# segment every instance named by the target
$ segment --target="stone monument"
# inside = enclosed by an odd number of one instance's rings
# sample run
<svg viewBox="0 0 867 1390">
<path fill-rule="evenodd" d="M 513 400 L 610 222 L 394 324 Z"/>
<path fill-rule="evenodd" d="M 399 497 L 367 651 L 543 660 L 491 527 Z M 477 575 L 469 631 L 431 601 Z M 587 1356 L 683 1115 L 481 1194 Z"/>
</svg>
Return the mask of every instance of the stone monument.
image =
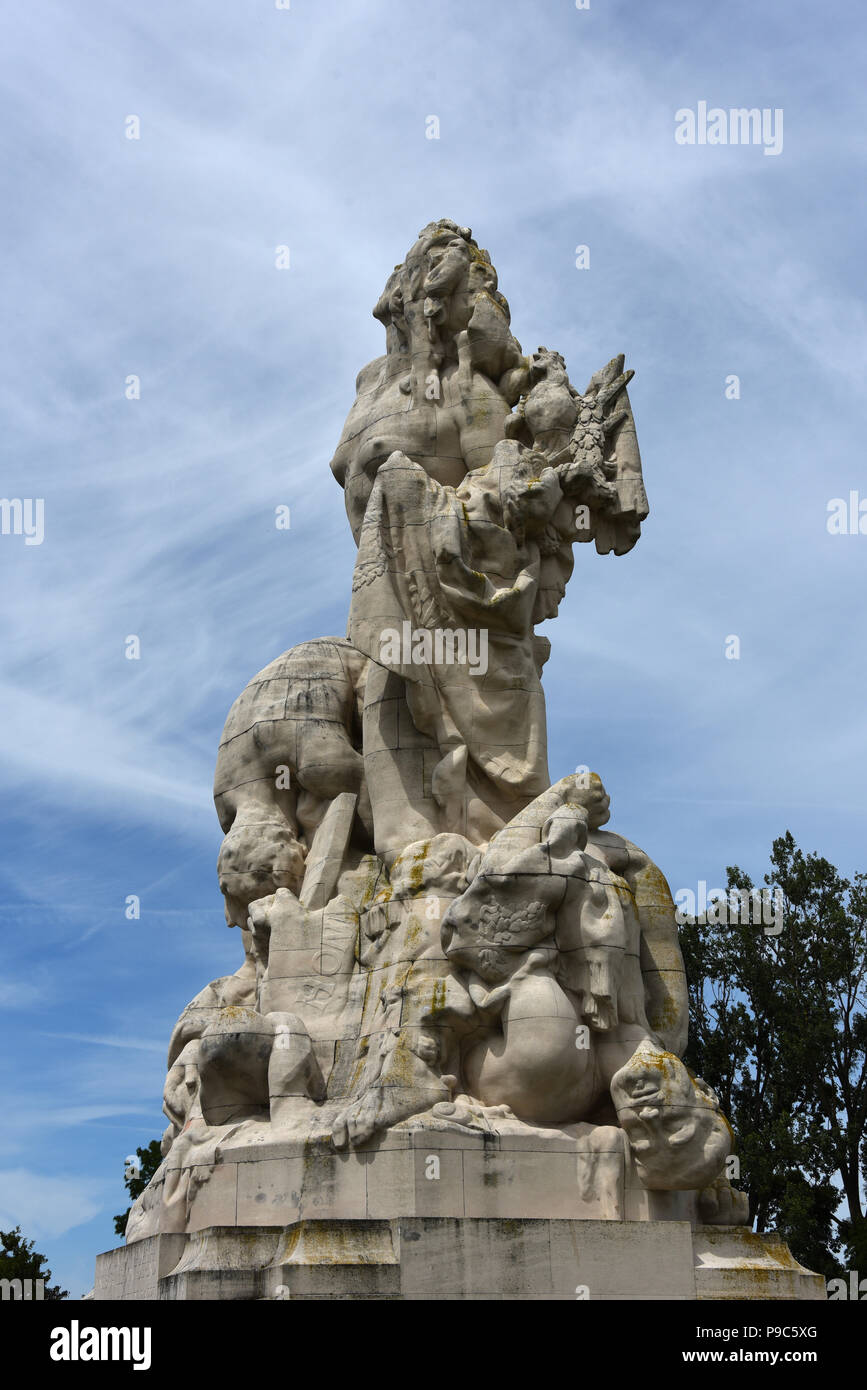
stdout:
<svg viewBox="0 0 867 1390">
<path fill-rule="evenodd" d="M 358 548 L 346 634 L 291 647 L 251 680 L 229 711 L 217 758 L 215 801 L 224 836 L 217 867 L 227 920 L 244 942 L 240 969 L 207 985 L 180 1014 L 169 1044 L 162 1165 L 130 1213 L 124 1247 L 99 1257 L 95 1297 L 183 1299 L 366 1298 L 822 1298 L 822 1280 L 799 1267 L 779 1239 L 747 1230 L 747 1202 L 725 1176 L 734 1137 L 712 1089 L 683 1065 L 688 999 L 672 899 L 663 874 L 641 849 L 607 827 L 610 802 L 598 775 L 582 770 L 550 780 L 541 671 L 551 646 L 534 628 L 558 614 L 579 542 L 619 556 L 634 547 L 648 510 L 623 357 L 615 357 L 576 391 L 557 351 L 522 352 L 490 258 L 467 229 L 447 219 L 424 227 L 372 310 L 386 330 L 386 352 L 359 372 L 356 397 L 331 464 Z"/>
</svg>

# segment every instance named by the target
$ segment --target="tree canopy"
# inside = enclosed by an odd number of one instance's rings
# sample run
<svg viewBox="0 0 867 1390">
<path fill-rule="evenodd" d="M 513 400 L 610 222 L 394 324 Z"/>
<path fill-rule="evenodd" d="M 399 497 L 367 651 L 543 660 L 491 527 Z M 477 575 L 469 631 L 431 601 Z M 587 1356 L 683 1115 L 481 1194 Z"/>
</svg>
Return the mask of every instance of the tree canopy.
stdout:
<svg viewBox="0 0 867 1390">
<path fill-rule="evenodd" d="M 712 912 L 687 921 L 680 930 L 690 992 L 690 1039 L 685 1062 L 715 1089 L 737 1135 L 741 1188 L 749 1195 L 750 1215 L 760 1231 L 776 1226 L 799 1261 L 827 1277 L 846 1269 L 867 1269 L 867 1222 L 864 1195 L 867 1176 L 867 874 L 858 872 L 850 883 L 818 853 L 803 854 L 789 831 L 774 841 L 764 884 L 782 894 L 782 929 L 778 935 L 766 934 L 761 925 Z M 755 889 L 751 880 L 738 866 L 728 867 L 728 889 Z"/>
<path fill-rule="evenodd" d="M 58 1286 L 49 1286 L 52 1275 L 46 1263 L 46 1257 L 35 1251 L 35 1242 L 26 1240 L 22 1234 L 20 1226 L 16 1226 L 11 1232 L 0 1231 L 0 1278 L 8 1280 L 34 1281 L 40 1280 L 44 1281 L 42 1297 L 46 1300 L 63 1300 L 69 1297 L 68 1291 L 62 1289 Z"/>
<path fill-rule="evenodd" d="M 133 1202 L 147 1186 L 162 1161 L 161 1139 L 154 1139 L 145 1148 L 138 1147 L 135 1152 L 140 1161 L 140 1171 L 138 1176 L 129 1175 L 124 1177 L 125 1185 Z M 114 1217 L 115 1234 L 124 1236 L 127 1220 L 132 1206 Z"/>
</svg>

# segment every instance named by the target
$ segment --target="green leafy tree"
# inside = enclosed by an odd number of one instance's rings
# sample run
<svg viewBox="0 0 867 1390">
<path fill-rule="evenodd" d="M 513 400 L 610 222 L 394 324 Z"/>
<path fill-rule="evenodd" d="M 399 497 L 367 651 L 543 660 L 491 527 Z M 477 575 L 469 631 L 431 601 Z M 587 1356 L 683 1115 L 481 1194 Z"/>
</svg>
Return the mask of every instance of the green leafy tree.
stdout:
<svg viewBox="0 0 867 1390">
<path fill-rule="evenodd" d="M 0 1231 L 0 1278 L 10 1280 L 44 1280 L 43 1296 L 44 1300 L 63 1300 L 69 1297 L 68 1291 L 49 1285 L 52 1275 L 46 1264 L 46 1257 L 35 1251 L 34 1243 L 23 1238 L 20 1226 L 9 1232 Z"/>
<path fill-rule="evenodd" d="M 846 1267 L 867 1270 L 867 1222 L 864 1196 L 867 1172 L 867 875 L 858 873 L 850 884 L 827 860 L 813 853 L 805 855 L 788 832 L 773 842 L 770 872 L 763 881 L 782 907 L 782 931 L 776 936 L 752 921 L 734 921 L 729 910 L 720 921 L 690 921 L 680 929 L 690 991 L 690 1043 L 685 1061 L 715 1088 L 738 1136 L 741 1176 L 737 1185 L 749 1194 L 750 1216 L 762 1230 L 776 1225 L 799 1261 L 828 1277 Z M 755 890 L 750 878 L 736 866 L 728 868 L 728 889 Z M 848 1213 L 839 1214 L 844 1198 Z"/>
<path fill-rule="evenodd" d="M 138 1147 L 135 1152 L 140 1161 L 140 1176 L 125 1176 L 124 1181 L 132 1202 L 143 1192 L 160 1165 L 162 1158 L 159 1139 L 154 1139 L 146 1148 Z M 125 1234 L 126 1225 L 131 1206 L 122 1213 L 114 1217 L 115 1233 L 121 1237 Z"/>
</svg>

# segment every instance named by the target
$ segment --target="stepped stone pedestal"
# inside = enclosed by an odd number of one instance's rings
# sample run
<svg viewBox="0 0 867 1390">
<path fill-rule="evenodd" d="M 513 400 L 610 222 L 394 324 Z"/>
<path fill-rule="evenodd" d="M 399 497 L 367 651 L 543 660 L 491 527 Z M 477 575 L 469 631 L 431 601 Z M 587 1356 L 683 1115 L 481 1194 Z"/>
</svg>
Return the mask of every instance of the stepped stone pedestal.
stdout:
<svg viewBox="0 0 867 1390">
<path fill-rule="evenodd" d="M 263 1140 L 255 1158 L 242 1146 L 233 1157 L 230 1145 L 203 1183 L 189 1232 L 153 1235 L 98 1257 L 94 1298 L 107 1300 L 414 1299 L 824 1299 L 824 1282 L 798 1265 L 775 1235 L 758 1236 L 743 1227 L 703 1225 L 694 1192 L 648 1192 L 635 1178 L 624 1153 L 590 1153 L 566 1137 L 508 1136 L 392 1130 L 375 1147 L 343 1154 L 299 1143 Z"/>
<path fill-rule="evenodd" d="M 824 1280 L 799 1266 L 776 1235 L 756 1236 L 745 1228 L 692 1228 L 687 1221 L 616 1222 L 568 1219 L 407 1217 L 389 1220 L 300 1221 L 288 1226 L 212 1227 L 189 1235 L 157 1236 L 98 1256 L 94 1298 L 105 1300 L 376 1300 L 510 1299 L 517 1300 L 824 1300 Z"/>
</svg>

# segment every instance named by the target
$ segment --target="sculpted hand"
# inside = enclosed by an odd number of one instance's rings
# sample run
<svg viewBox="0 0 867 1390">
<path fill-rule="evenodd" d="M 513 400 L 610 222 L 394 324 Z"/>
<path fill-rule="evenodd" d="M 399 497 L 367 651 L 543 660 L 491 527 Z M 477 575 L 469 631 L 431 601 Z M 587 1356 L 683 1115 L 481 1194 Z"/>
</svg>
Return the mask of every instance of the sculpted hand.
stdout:
<svg viewBox="0 0 867 1390">
<path fill-rule="evenodd" d="M 541 454 L 528 454 L 523 461 L 524 469 L 512 479 L 505 490 L 504 501 L 505 520 L 509 528 L 519 536 L 537 534 L 544 529 L 553 515 L 563 496 L 564 491 L 558 469 L 550 467 L 547 457 Z"/>
</svg>

